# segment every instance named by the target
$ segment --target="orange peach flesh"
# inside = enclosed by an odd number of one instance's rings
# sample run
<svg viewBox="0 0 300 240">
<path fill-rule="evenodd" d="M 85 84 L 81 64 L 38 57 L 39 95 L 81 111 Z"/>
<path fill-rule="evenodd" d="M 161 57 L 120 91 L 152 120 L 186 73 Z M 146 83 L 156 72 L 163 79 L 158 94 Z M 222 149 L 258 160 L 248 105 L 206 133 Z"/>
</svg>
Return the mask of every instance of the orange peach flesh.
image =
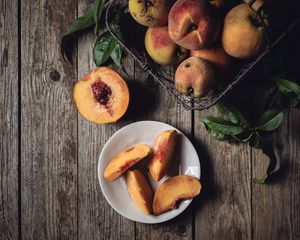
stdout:
<svg viewBox="0 0 300 240">
<path fill-rule="evenodd" d="M 136 170 L 131 171 L 129 170 L 126 175 L 126 183 L 128 191 L 132 199 L 139 209 L 146 215 L 148 215 L 152 213 L 152 209 L 153 193 L 152 189 L 150 185 L 145 177 L 140 171 Z"/>
<path fill-rule="evenodd" d="M 193 198 L 199 194 L 201 190 L 201 184 L 198 179 L 190 176 L 180 175 L 168 179 L 162 184 L 158 188 L 155 193 L 153 201 L 153 211 L 154 215 L 158 215 L 178 207 L 181 201 Z"/>
<path fill-rule="evenodd" d="M 159 181 L 166 173 L 168 168 L 171 163 L 174 154 L 174 150 L 176 142 L 177 132 L 174 130 L 169 130 L 161 133 L 156 137 L 154 144 L 154 155 L 149 164 L 149 171 L 152 177 L 155 181 Z"/>
<path fill-rule="evenodd" d="M 128 148 L 121 152 L 110 161 L 107 165 L 104 171 L 104 178 L 108 181 L 113 181 L 117 179 L 128 169 L 138 162 L 146 157 L 152 153 L 152 151 L 150 147 L 145 144 L 138 144 Z"/>
<path fill-rule="evenodd" d="M 116 72 L 109 68 L 105 67 L 99 67 L 86 74 L 79 82 L 75 85 L 73 94 L 75 103 L 79 111 L 83 117 L 92 122 L 97 123 L 105 123 L 114 122 L 124 115 L 128 107 L 129 101 L 129 91 L 126 83 L 122 77 Z"/>
</svg>

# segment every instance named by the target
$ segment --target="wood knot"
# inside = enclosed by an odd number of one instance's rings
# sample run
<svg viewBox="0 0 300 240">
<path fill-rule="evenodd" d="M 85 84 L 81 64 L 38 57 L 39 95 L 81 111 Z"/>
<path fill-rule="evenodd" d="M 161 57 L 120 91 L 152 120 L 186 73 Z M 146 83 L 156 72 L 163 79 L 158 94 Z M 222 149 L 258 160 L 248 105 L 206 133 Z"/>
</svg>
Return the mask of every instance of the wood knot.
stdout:
<svg viewBox="0 0 300 240">
<path fill-rule="evenodd" d="M 7 67 L 8 65 L 8 49 L 6 48 L 4 48 L 2 58 L 2 63 L 3 67 Z"/>
<path fill-rule="evenodd" d="M 57 70 L 53 69 L 50 71 L 50 79 L 53 81 L 58 82 L 60 79 L 60 74 Z"/>
<path fill-rule="evenodd" d="M 177 227 L 177 231 L 178 235 L 183 236 L 184 236 L 187 231 L 187 229 L 185 225 L 183 224 L 179 224 Z"/>
</svg>

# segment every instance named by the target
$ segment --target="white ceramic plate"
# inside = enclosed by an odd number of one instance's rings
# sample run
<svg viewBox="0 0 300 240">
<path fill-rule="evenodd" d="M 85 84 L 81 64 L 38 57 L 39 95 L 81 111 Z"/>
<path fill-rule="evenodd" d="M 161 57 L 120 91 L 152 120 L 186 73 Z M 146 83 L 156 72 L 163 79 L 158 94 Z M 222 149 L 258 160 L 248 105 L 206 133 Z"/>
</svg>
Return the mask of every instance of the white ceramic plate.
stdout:
<svg viewBox="0 0 300 240">
<path fill-rule="evenodd" d="M 103 174 L 106 165 L 115 155 L 126 148 L 139 143 L 147 144 L 151 147 L 156 136 L 163 131 L 173 129 L 177 130 L 178 136 L 178 143 L 176 146 L 176 152 L 173 167 L 169 174 L 171 176 L 166 176 L 157 183 L 152 180 L 150 176 L 148 178 L 154 190 L 158 187 L 157 186 L 173 175 L 189 175 L 200 179 L 200 174 L 201 170 L 198 156 L 194 147 L 187 137 L 177 129 L 165 123 L 153 121 L 139 121 L 126 126 L 117 131 L 107 142 L 103 148 L 99 158 L 98 167 L 98 176 L 102 192 L 111 207 L 124 217 L 134 221 L 151 224 L 163 222 L 171 219 L 177 216 L 187 208 L 191 201 L 190 200 L 183 201 L 178 208 L 157 216 L 152 215 L 148 216 L 144 215 L 136 206 L 132 200 L 127 190 L 124 176 L 118 179 L 113 182 L 109 182 L 104 179 Z"/>
</svg>

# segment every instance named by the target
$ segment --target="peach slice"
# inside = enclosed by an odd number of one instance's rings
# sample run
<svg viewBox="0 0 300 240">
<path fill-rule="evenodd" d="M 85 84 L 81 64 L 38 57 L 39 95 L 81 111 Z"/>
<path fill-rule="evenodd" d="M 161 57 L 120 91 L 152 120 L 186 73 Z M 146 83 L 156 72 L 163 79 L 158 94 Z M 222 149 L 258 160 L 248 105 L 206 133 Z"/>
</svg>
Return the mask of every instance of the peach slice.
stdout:
<svg viewBox="0 0 300 240">
<path fill-rule="evenodd" d="M 104 178 L 108 181 L 113 181 L 120 177 L 125 171 L 138 162 L 144 158 L 152 153 L 151 149 L 148 145 L 144 144 L 137 144 L 126 149 L 115 156 L 107 165 L 104 171 Z"/>
<path fill-rule="evenodd" d="M 152 189 L 149 183 L 143 174 L 138 170 L 128 170 L 126 176 L 126 183 L 128 191 L 132 199 L 139 209 L 146 215 L 148 215 L 152 213 L 152 209 L 153 193 Z"/>
<path fill-rule="evenodd" d="M 156 138 L 154 142 L 154 155 L 149 164 L 149 170 L 152 177 L 155 181 L 159 181 L 166 173 L 167 169 L 168 168 L 173 157 L 174 150 L 176 141 L 177 133 L 175 130 L 168 130 L 159 134 Z"/>
<path fill-rule="evenodd" d="M 201 190 L 201 184 L 199 180 L 193 177 L 184 175 L 177 175 L 179 176 L 172 177 L 167 180 L 157 188 L 153 201 L 153 211 L 154 215 L 158 215 L 173 209 L 177 209 L 181 201 L 193 198 L 199 194 Z"/>
<path fill-rule="evenodd" d="M 73 94 L 75 103 L 79 112 L 83 117 L 92 122 L 97 123 L 108 123 L 115 122 L 124 115 L 128 107 L 129 101 L 129 91 L 126 83 L 122 77 L 118 73 L 111 69 L 107 67 L 98 67 L 86 74 L 80 81 L 76 83 Z"/>
</svg>

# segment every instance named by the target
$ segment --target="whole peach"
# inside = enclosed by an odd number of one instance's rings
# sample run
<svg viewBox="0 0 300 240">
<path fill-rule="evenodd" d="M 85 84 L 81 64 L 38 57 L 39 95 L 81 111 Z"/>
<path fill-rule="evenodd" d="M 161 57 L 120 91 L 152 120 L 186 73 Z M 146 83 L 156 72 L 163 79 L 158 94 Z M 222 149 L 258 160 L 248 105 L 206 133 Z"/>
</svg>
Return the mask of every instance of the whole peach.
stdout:
<svg viewBox="0 0 300 240">
<path fill-rule="evenodd" d="M 167 26 L 163 26 L 165 27 L 149 27 L 145 35 L 145 46 L 148 53 L 153 60 L 159 64 L 174 64 L 181 61 L 186 57 L 187 57 L 188 52 L 184 49 L 175 44 L 170 38 L 168 32 Z"/>
<path fill-rule="evenodd" d="M 190 50 L 199 49 L 211 46 L 217 38 L 220 28 L 220 19 L 217 13 L 217 9 L 210 4 L 207 0 L 178 0 L 172 7 L 169 13 L 168 20 L 169 33 L 170 37 L 174 42 L 183 47 Z"/>
<path fill-rule="evenodd" d="M 262 23 L 255 11 L 250 8 L 248 4 L 242 3 L 229 11 L 225 17 L 223 30 L 222 37 L 222 44 L 225 51 L 230 55 L 237 58 L 242 58 L 242 59 L 255 57 L 262 51 L 266 44 L 265 37 L 265 31 Z"/>
<path fill-rule="evenodd" d="M 172 0 L 129 0 L 128 4 L 130 13 L 133 18 L 140 24 L 146 26 L 162 26 L 167 24 L 168 18 L 168 13 L 172 5 Z"/>
<path fill-rule="evenodd" d="M 191 95 L 192 97 L 199 98 L 204 96 L 208 94 L 211 90 L 214 84 L 215 80 L 215 75 L 212 66 L 207 61 L 202 59 L 198 57 L 190 57 L 182 62 L 178 67 L 175 73 L 175 86 L 179 92 L 185 95 Z"/>
<path fill-rule="evenodd" d="M 199 57 L 211 63 L 215 71 L 216 75 L 220 76 L 228 73 L 231 67 L 232 61 L 233 63 L 233 58 L 227 54 L 221 46 L 215 46 L 217 47 L 195 50 L 191 50 L 190 52 L 190 56 L 194 56 Z"/>
</svg>

